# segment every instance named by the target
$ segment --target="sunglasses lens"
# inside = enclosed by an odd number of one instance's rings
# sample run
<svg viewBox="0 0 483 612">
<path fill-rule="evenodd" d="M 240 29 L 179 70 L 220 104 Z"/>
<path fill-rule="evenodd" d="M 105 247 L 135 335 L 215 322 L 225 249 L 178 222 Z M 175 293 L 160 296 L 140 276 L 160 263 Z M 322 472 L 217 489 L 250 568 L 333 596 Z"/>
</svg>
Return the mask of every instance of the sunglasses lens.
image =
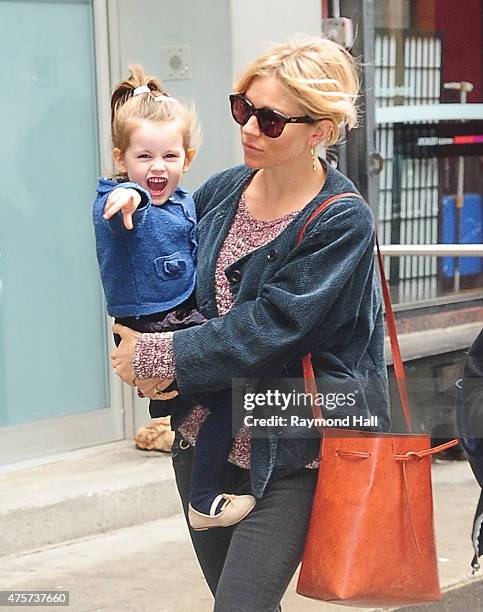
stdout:
<svg viewBox="0 0 483 612">
<path fill-rule="evenodd" d="M 262 133 L 271 138 L 275 138 L 279 137 L 282 133 L 286 123 L 283 118 L 278 116 L 271 110 L 261 110 L 258 115 L 260 127 Z"/>
<path fill-rule="evenodd" d="M 255 113 L 261 133 L 271 138 L 278 138 L 282 133 L 286 123 L 285 119 L 273 110 L 267 109 L 256 109 L 240 94 L 233 94 L 230 97 L 232 115 L 235 121 L 242 126 L 246 124 L 254 113 Z"/>
<path fill-rule="evenodd" d="M 240 96 L 233 96 L 231 99 L 231 107 L 232 115 L 234 119 L 237 123 L 241 125 L 245 125 L 248 121 L 252 113 L 250 108 L 246 101 Z"/>
</svg>

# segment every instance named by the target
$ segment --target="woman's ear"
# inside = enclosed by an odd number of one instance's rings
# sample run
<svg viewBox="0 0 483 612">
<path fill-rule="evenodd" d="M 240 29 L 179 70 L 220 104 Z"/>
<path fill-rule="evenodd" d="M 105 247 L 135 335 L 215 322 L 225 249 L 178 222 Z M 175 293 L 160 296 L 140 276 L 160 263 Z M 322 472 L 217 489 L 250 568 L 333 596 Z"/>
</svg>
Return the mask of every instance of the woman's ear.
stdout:
<svg viewBox="0 0 483 612">
<path fill-rule="evenodd" d="M 196 149 L 191 147 L 191 148 L 186 149 L 185 154 L 185 159 L 183 169 L 185 173 L 189 168 L 197 152 Z"/>
<path fill-rule="evenodd" d="M 121 173 L 125 173 L 127 172 L 127 168 L 125 164 L 124 157 L 120 149 L 118 148 L 114 148 L 112 153 L 115 166 L 116 166 L 116 170 Z"/>
<path fill-rule="evenodd" d="M 320 143 L 323 145 L 329 141 L 332 134 L 332 121 L 324 119 L 318 123 L 316 129 L 312 134 L 309 140 L 309 146 L 315 146 Z"/>
</svg>

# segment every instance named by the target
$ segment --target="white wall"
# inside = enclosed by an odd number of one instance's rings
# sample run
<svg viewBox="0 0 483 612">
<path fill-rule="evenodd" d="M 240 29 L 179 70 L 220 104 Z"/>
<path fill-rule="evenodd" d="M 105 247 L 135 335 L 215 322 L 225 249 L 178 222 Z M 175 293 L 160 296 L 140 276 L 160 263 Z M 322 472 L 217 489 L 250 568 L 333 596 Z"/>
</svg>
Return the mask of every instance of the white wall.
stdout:
<svg viewBox="0 0 483 612">
<path fill-rule="evenodd" d="M 273 44 L 293 37 L 297 34 L 304 34 L 321 35 L 321 0 L 230 0 L 233 60 L 233 67 L 235 76 L 239 74 L 249 62 L 265 51 Z"/>
<path fill-rule="evenodd" d="M 291 37 L 298 33 L 320 34 L 321 0 L 108 0 L 110 29 L 111 73 L 113 83 L 127 73 L 127 65 L 132 62 L 142 63 L 148 71 L 161 78 L 169 93 L 186 101 L 195 100 L 204 133 L 203 142 L 198 155 L 183 184 L 189 189 L 193 189 L 212 173 L 241 161 L 238 131 L 230 115 L 228 99 L 235 77 L 245 65 L 271 44 Z M 163 80 L 161 48 L 167 45 L 189 45 L 191 49 L 191 80 Z"/>
</svg>

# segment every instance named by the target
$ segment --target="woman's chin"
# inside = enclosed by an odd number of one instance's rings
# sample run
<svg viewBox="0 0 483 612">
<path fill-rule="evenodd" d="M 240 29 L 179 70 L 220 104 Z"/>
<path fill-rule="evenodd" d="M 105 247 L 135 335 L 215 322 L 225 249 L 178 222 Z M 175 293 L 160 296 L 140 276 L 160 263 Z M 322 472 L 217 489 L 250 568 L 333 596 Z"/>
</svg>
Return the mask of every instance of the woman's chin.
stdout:
<svg viewBox="0 0 483 612">
<path fill-rule="evenodd" d="M 264 166 L 260 161 L 256 161 L 252 158 L 249 157 L 251 156 L 244 155 L 244 165 L 248 167 L 249 168 L 256 169 L 260 169 L 264 167 Z"/>
</svg>

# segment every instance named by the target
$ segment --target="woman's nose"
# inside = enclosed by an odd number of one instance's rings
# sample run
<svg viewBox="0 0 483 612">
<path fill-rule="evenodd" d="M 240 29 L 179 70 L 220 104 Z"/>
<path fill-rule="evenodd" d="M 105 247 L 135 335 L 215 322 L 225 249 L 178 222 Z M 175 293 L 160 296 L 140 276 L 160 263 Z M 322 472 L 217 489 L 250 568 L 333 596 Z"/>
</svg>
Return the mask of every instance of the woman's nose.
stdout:
<svg viewBox="0 0 483 612">
<path fill-rule="evenodd" d="M 262 134 L 261 133 L 257 118 L 254 114 L 253 114 L 244 126 L 242 126 L 242 131 L 253 136 L 259 136 Z"/>
</svg>

